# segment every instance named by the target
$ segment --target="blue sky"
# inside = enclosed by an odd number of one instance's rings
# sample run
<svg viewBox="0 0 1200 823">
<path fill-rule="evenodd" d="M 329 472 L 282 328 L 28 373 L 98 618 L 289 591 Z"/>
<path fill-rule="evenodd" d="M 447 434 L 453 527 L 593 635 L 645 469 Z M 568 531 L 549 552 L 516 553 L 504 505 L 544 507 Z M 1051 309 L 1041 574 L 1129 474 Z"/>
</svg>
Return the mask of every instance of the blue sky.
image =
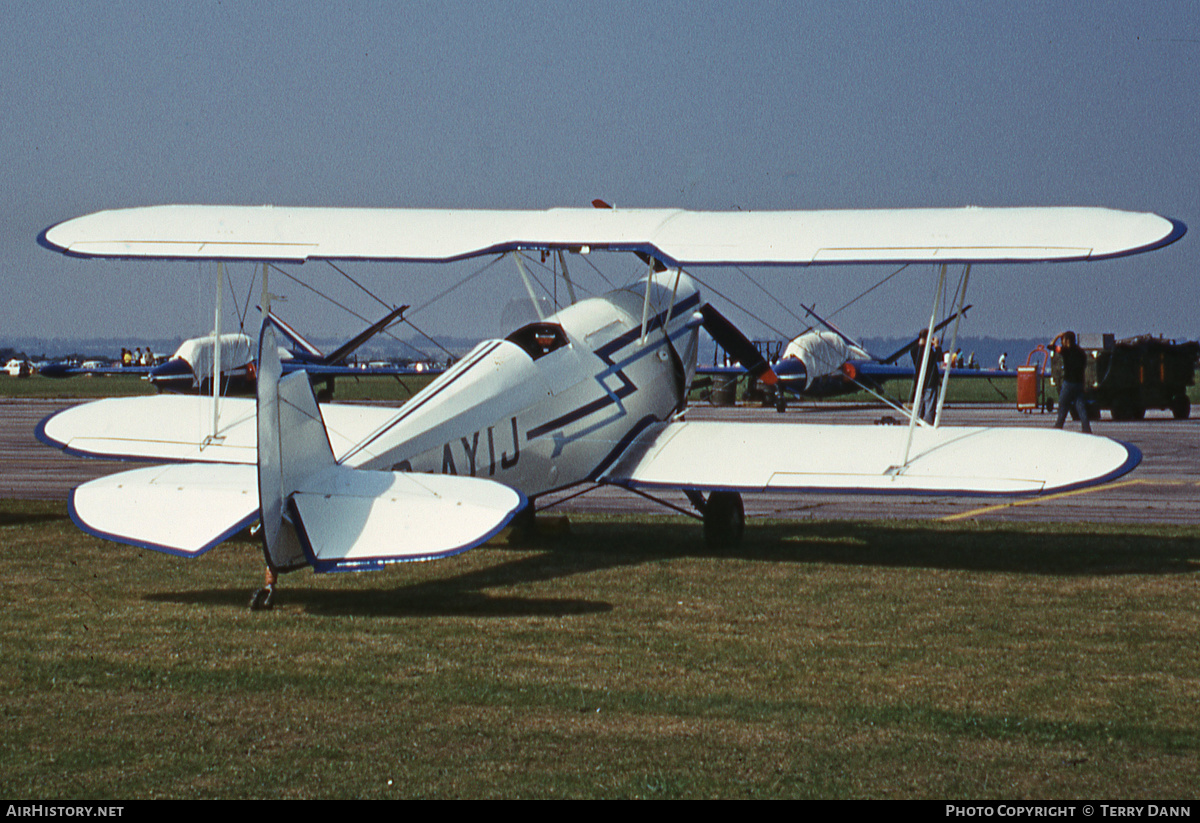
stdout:
<svg viewBox="0 0 1200 823">
<path fill-rule="evenodd" d="M 1200 301 L 1200 3 L 781 2 L 241 3 L 6 3 L 0 55 L 1 155 L 5 164 L 0 270 L 6 296 L 0 336 L 105 336 L 134 339 L 197 333 L 212 321 L 211 272 L 192 264 L 71 260 L 37 246 L 36 235 L 54 222 L 102 209 L 173 202 L 353 206 L 524 208 L 585 205 L 598 196 L 622 205 L 703 209 L 869 208 L 978 205 L 1097 205 L 1181 218 L 1193 231 L 1161 252 L 1097 264 L 979 267 L 972 273 L 971 335 L 1052 335 L 1063 328 L 1197 338 Z M 712 284 L 738 305 L 718 304 L 755 336 L 800 329 L 781 303 L 810 302 L 831 313 L 893 270 L 839 267 L 753 273 L 772 298 L 737 272 L 712 273 Z M 429 332 L 482 336 L 496 334 L 503 303 L 522 294 L 514 267 L 503 263 L 414 318 Z M 907 333 L 927 319 L 933 272 L 914 266 L 837 316 L 848 331 L 864 336 Z M 418 269 L 357 264 L 347 271 L 389 302 L 419 305 L 481 264 Z M 317 335 L 347 336 L 360 321 L 279 279 L 288 319 Z M 288 269 L 365 316 L 380 306 L 323 263 Z M 613 281 L 638 272 L 628 260 L 599 263 Z M 250 271 L 232 272 L 244 297 Z"/>
</svg>

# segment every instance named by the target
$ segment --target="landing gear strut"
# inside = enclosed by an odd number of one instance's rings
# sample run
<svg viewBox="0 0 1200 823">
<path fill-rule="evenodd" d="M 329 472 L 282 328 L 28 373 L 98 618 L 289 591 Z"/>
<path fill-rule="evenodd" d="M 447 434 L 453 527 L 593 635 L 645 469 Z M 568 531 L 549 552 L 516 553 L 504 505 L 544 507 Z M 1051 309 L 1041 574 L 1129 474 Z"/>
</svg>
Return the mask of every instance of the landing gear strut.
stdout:
<svg viewBox="0 0 1200 823">
<path fill-rule="evenodd" d="M 277 573 L 268 567 L 265 573 L 264 586 L 257 590 L 252 597 L 249 605 L 250 611 L 265 610 L 269 610 L 273 608 L 273 604 L 274 588 L 278 578 Z"/>
</svg>

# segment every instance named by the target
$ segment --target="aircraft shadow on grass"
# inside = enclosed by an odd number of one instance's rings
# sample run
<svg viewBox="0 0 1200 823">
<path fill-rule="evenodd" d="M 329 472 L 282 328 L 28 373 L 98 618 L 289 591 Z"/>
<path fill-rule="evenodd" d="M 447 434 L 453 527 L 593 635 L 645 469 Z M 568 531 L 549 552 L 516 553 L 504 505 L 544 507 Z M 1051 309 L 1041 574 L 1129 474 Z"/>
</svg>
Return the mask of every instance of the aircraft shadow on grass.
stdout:
<svg viewBox="0 0 1200 823">
<path fill-rule="evenodd" d="M 32 512 L 28 513 L 18 512 L 0 512 L 0 527 L 15 526 L 26 526 L 45 525 L 58 522 L 70 522 L 65 514 L 44 512 Z"/>
<path fill-rule="evenodd" d="M 758 525 L 738 549 L 707 549 L 698 545 L 693 528 L 676 524 L 585 524 L 573 526 L 571 534 L 533 535 L 524 540 L 490 548 L 525 556 L 440 579 L 369 588 L 291 588 L 279 603 L 296 605 L 313 614 L 379 617 L 421 617 L 452 616 L 478 618 L 565 617 L 608 612 L 620 607 L 609 602 L 570 597 L 529 598 L 510 594 L 492 594 L 488 591 L 562 579 L 615 568 L 644 566 L 679 559 L 743 560 L 758 563 L 822 564 L 898 569 L 1093 577 L 1190 574 L 1200 560 L 1200 539 L 1149 534 L 1075 534 L 976 528 L 928 528 L 847 521 L 828 521 L 809 524 Z M 248 593 L 244 588 L 148 593 L 148 601 L 244 609 Z M 720 566 L 713 566 L 713 599 L 723 597 Z"/>
</svg>

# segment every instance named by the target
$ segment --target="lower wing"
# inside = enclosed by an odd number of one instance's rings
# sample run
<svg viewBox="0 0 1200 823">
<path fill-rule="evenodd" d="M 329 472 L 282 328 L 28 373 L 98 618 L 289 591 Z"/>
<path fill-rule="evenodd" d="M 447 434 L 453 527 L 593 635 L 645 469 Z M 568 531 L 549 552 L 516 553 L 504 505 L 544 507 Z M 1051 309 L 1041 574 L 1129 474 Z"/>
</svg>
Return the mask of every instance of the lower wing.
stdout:
<svg viewBox="0 0 1200 823">
<path fill-rule="evenodd" d="M 37 428 L 37 437 L 44 443 L 80 456 L 148 461 L 256 464 L 256 400 L 245 398 L 222 398 L 215 437 L 212 430 L 212 400 L 208 397 L 165 395 L 107 399 L 68 408 L 44 419 Z M 324 403 L 321 413 L 335 458 L 370 435 L 397 412 L 392 408 Z"/>
<path fill-rule="evenodd" d="M 432 376 L 439 375 L 445 371 L 445 367 L 421 365 L 415 366 L 374 365 L 332 365 L 306 362 L 299 360 L 290 360 L 283 363 L 283 373 L 288 374 L 302 370 L 314 378 L 345 376 L 350 377 L 390 376 L 396 377 L 413 376 Z"/>
<path fill-rule="evenodd" d="M 908 427 L 899 426 L 812 425 L 783 423 L 681 422 L 655 425 L 641 433 L 601 481 L 633 488 L 679 488 L 738 491 L 842 491 L 852 493 L 963 494 L 1028 494 L 1058 491 L 1110 481 L 1134 469 L 1142 457 L 1136 447 L 1108 439 L 1051 429 L 922 427 L 913 432 L 907 462 L 903 462 Z"/>
</svg>

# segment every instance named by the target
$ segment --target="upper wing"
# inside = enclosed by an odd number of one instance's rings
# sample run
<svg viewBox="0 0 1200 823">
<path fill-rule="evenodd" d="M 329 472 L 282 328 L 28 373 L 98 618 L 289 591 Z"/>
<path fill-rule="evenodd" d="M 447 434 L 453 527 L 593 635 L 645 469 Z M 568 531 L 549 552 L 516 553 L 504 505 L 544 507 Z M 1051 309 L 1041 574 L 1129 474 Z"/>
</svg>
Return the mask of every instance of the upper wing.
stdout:
<svg viewBox="0 0 1200 823">
<path fill-rule="evenodd" d="M 1161 247 L 1178 239 L 1187 231 L 1183 223 L 1156 215 L 1097 208 L 1053 207 L 749 212 L 695 212 L 661 209 L 555 209 L 540 211 L 377 209 L 172 205 L 104 211 L 62 222 L 44 231 L 38 241 L 53 249 L 77 256 L 189 259 L 446 261 L 520 249 L 567 249 L 583 247 L 650 254 L 673 265 L 878 263 L 883 262 L 1024 262 L 1080 260 L 1122 256 Z"/>
<path fill-rule="evenodd" d="M 1105 438 L 1050 429 L 922 428 L 915 430 L 908 465 L 900 468 L 907 426 L 803 425 L 785 423 L 687 422 L 653 425 L 637 438 L 603 478 L 605 482 L 639 488 L 687 488 L 741 491 L 836 491 L 878 493 L 1026 494 L 1054 491 L 1106 482 L 1131 471 L 1140 461 L 1140 452 L 1134 447 Z"/>
</svg>

